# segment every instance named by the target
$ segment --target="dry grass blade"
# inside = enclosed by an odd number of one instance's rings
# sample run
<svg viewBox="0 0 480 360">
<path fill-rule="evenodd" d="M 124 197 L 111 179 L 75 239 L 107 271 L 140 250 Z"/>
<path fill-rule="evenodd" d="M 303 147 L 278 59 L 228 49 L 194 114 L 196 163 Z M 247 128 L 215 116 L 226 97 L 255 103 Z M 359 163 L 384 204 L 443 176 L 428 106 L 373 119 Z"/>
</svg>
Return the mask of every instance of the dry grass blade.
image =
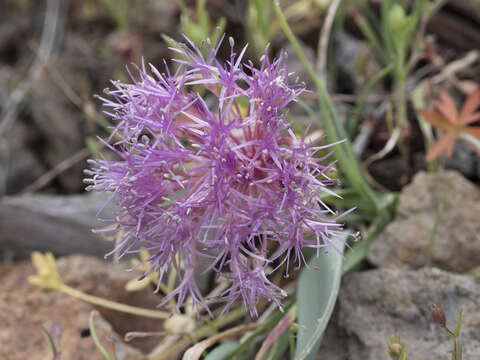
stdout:
<svg viewBox="0 0 480 360">
<path fill-rule="evenodd" d="M 263 356 L 274 342 L 287 330 L 291 323 L 291 319 L 289 314 L 287 313 L 280 321 L 274 329 L 270 333 L 264 341 L 260 349 L 256 355 L 254 360 L 261 360 Z"/>
<path fill-rule="evenodd" d="M 333 0 L 328 9 L 327 15 L 324 21 L 324 24 L 322 28 L 317 49 L 317 71 L 321 77 L 325 79 L 327 74 L 326 67 L 327 62 L 328 44 L 330 36 L 331 29 L 339 6 L 342 0 Z"/>
<path fill-rule="evenodd" d="M 232 328 L 221 333 L 217 334 L 198 343 L 188 349 L 184 354 L 182 360 L 199 360 L 204 351 L 222 339 L 231 336 L 250 330 L 254 329 L 260 325 L 260 323 L 249 323 L 251 324 L 242 325 Z"/>
<path fill-rule="evenodd" d="M 56 177 L 73 166 L 80 161 L 84 160 L 86 158 L 90 155 L 90 149 L 84 148 L 73 155 L 62 161 L 53 168 L 41 176 L 31 184 L 21 191 L 21 194 L 36 192 L 45 186 L 50 182 Z"/>
</svg>

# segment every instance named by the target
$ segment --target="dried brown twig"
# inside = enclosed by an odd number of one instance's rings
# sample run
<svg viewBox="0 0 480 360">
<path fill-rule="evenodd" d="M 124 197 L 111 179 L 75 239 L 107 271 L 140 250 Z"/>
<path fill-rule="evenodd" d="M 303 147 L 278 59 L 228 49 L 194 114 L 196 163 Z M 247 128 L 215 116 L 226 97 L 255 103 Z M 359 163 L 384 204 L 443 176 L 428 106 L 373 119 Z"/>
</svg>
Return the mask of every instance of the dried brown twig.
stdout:
<svg viewBox="0 0 480 360">
<path fill-rule="evenodd" d="M 49 183 L 55 178 L 63 172 L 67 170 L 73 166 L 80 161 L 88 157 L 91 153 L 89 149 L 85 148 L 77 152 L 71 156 L 57 164 L 55 167 L 48 171 L 37 179 L 31 184 L 21 191 L 20 194 L 31 193 L 38 191 Z"/>
<path fill-rule="evenodd" d="M 342 0 L 333 0 L 328 9 L 327 15 L 325 18 L 324 22 L 319 39 L 317 50 L 317 60 L 316 69 L 317 73 L 319 73 L 321 78 L 326 79 L 327 72 L 326 65 L 327 63 L 328 45 L 331 30 L 335 17 L 337 11 L 340 4 Z"/>
</svg>

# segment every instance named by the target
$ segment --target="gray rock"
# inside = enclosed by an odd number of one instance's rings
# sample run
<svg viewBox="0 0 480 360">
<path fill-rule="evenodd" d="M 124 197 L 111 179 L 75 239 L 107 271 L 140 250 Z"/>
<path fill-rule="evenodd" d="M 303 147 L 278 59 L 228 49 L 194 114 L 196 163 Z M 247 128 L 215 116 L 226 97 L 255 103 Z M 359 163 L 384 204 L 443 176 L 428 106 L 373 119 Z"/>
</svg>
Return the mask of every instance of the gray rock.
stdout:
<svg viewBox="0 0 480 360">
<path fill-rule="evenodd" d="M 480 261 L 480 223 L 477 217 L 480 212 L 480 192 L 477 188 L 458 173 L 453 171 L 440 171 L 436 173 L 428 173 L 422 172 L 417 175 L 411 184 L 405 187 L 400 197 L 396 218 L 373 244 L 368 256 L 368 260 L 378 267 L 399 268 L 418 268 L 426 264 L 426 255 L 430 237 L 434 226 L 436 214 L 448 185 L 450 188 L 434 241 L 432 256 L 432 264 L 437 267 L 461 273 L 466 272 L 478 266 Z"/>
<path fill-rule="evenodd" d="M 87 303 L 59 292 L 47 290 L 28 283 L 28 277 L 36 272 L 30 262 L 22 262 L 17 264 L 0 266 L 0 321 L 3 325 L 0 329 L 0 358 L 14 360 L 33 359 L 51 359 L 51 352 L 39 328 L 43 325 L 50 329 L 52 324 L 62 328 L 59 335 L 62 359 L 80 360 L 85 359 L 99 360 L 104 358 L 95 346 L 91 337 L 81 337 L 82 330 L 88 329 L 90 313 L 96 307 Z M 75 255 L 58 259 L 57 264 L 58 271 L 64 283 L 78 290 L 115 301 L 154 310 L 161 298 L 149 287 L 136 292 L 125 292 L 125 284 L 137 274 L 125 271 L 127 264 L 113 264 L 91 257 Z M 159 342 L 159 338 L 151 338 L 135 340 L 127 344 L 121 339 L 127 331 L 157 331 L 163 327 L 162 320 L 143 318 L 97 307 L 101 315 L 96 322 L 96 330 L 101 342 L 111 354 L 115 352 L 117 360 L 142 360 L 146 358 L 143 354 L 149 352 Z"/>
<path fill-rule="evenodd" d="M 13 253 L 14 258 L 27 258 L 33 250 L 44 251 L 51 251 L 57 255 L 63 255 L 75 253 L 81 253 L 102 256 L 112 248 L 113 244 L 103 240 L 97 235 L 92 233 L 91 229 L 106 226 L 95 217 L 98 211 L 108 199 L 108 195 L 99 193 L 84 195 L 62 196 L 54 195 L 42 195 L 38 194 L 22 196 L 7 196 L 0 200 L 0 251 L 6 253 Z M 107 207 L 101 217 L 110 218 L 112 214 L 112 207 Z"/>
<path fill-rule="evenodd" d="M 426 268 L 416 271 L 407 271 L 395 269 L 381 269 L 352 274 L 345 277 L 340 293 L 337 316 L 331 324 L 324 342 L 319 355 L 330 354 L 329 360 L 359 359 L 366 360 L 387 360 L 387 342 L 392 334 L 399 333 L 402 339 L 407 342 L 408 360 L 449 360 L 452 349 L 452 342 L 442 329 L 432 321 L 429 307 L 441 297 L 447 317 L 447 326 L 454 328 L 458 309 L 463 309 L 463 319 L 460 339 L 463 345 L 464 359 L 477 359 L 480 352 L 480 283 L 473 277 L 451 274 L 435 268 Z M 334 335 L 329 337 L 329 333 Z"/>
</svg>

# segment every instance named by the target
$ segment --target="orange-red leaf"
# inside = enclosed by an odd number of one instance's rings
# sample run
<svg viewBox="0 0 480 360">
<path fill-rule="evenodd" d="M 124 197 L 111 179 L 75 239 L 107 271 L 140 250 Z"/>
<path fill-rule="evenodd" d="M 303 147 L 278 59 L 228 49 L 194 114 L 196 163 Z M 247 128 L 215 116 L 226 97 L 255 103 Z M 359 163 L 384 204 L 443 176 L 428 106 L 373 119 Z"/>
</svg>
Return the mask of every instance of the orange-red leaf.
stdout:
<svg viewBox="0 0 480 360">
<path fill-rule="evenodd" d="M 451 157 L 456 138 L 456 133 L 452 132 L 451 133 L 447 133 L 441 136 L 440 139 L 431 146 L 428 153 L 426 157 L 427 161 L 433 160 L 439 157 L 443 151 L 445 152 L 447 157 Z"/>
<path fill-rule="evenodd" d="M 454 101 L 446 91 L 442 90 L 440 94 L 440 101 L 436 101 L 435 104 L 436 107 L 445 117 L 452 125 L 458 125 L 459 116 L 456 105 Z"/>
<path fill-rule="evenodd" d="M 432 125 L 436 127 L 446 131 L 450 131 L 454 129 L 454 126 L 447 120 L 445 118 L 442 114 L 435 110 L 425 109 L 420 109 L 419 111 L 426 121 L 427 121 Z"/>
<path fill-rule="evenodd" d="M 477 90 L 471 93 L 467 98 L 462 108 L 460 115 L 460 123 L 464 125 L 472 122 L 474 122 L 470 120 L 474 114 L 475 110 L 479 107 L 480 103 L 480 89 L 477 89 Z"/>
<path fill-rule="evenodd" d="M 442 90 L 440 94 L 440 100 L 435 102 L 435 109 L 431 110 L 427 109 L 420 109 L 419 112 L 429 123 L 445 132 L 430 148 L 426 158 L 429 161 L 439 157 L 443 152 L 448 157 L 452 156 L 455 144 L 458 134 L 463 133 L 468 134 L 480 140 L 480 127 L 467 127 L 467 125 L 480 120 L 480 112 L 475 112 L 480 105 L 480 88 L 469 95 L 465 101 L 460 113 L 458 111 L 454 101 L 448 93 Z"/>
<path fill-rule="evenodd" d="M 477 121 L 480 120 L 480 112 L 476 112 L 476 113 L 471 114 L 467 117 L 466 118 L 462 118 L 462 125 L 467 125 Z"/>
</svg>

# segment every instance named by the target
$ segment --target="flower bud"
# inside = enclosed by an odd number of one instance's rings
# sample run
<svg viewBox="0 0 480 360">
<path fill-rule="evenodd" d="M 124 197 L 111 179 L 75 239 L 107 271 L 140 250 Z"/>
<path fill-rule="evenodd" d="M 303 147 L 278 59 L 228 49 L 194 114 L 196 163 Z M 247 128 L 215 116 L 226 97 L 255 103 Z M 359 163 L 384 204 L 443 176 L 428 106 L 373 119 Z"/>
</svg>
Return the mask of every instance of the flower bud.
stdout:
<svg viewBox="0 0 480 360">
<path fill-rule="evenodd" d="M 443 305 L 439 300 L 438 303 L 431 306 L 430 313 L 433 320 L 436 323 L 443 327 L 446 327 L 446 318 L 445 313 L 443 307 Z"/>
</svg>

